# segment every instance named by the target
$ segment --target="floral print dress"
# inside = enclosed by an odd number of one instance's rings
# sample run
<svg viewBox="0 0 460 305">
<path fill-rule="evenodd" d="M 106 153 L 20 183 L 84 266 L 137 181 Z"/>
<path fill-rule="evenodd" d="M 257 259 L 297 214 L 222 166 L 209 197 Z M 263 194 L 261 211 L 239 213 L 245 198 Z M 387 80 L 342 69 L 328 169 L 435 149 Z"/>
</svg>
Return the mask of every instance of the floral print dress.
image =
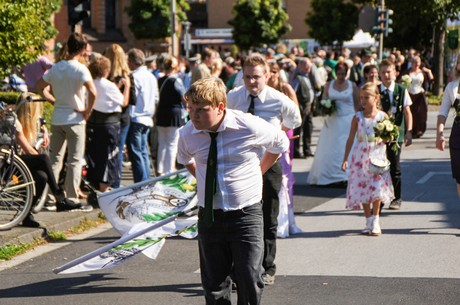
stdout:
<svg viewBox="0 0 460 305">
<path fill-rule="evenodd" d="M 346 208 L 351 209 L 360 209 L 362 204 L 371 203 L 378 199 L 385 203 L 389 203 L 394 197 L 393 187 L 389 171 L 383 174 L 374 174 L 370 172 L 369 165 L 369 160 L 370 154 L 381 159 L 386 159 L 386 145 L 382 142 L 375 143 L 374 138 L 374 132 L 373 128 L 377 122 L 384 119 L 384 112 L 379 111 L 375 118 L 365 118 L 363 112 L 357 112 L 356 116 L 358 123 L 358 129 L 356 135 L 356 140 L 353 149 L 349 169 L 349 177 L 348 182 Z"/>
</svg>

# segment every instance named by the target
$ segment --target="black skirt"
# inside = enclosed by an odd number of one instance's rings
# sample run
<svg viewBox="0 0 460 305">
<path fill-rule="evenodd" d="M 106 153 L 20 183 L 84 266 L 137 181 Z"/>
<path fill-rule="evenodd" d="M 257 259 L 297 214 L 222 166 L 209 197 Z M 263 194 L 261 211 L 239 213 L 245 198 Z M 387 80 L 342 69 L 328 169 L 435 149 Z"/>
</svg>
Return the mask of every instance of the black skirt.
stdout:
<svg viewBox="0 0 460 305">
<path fill-rule="evenodd" d="M 453 125 L 449 141 L 449 145 L 451 161 L 452 175 L 459 185 L 460 183 L 460 118 L 456 118 L 456 119 Z"/>
</svg>

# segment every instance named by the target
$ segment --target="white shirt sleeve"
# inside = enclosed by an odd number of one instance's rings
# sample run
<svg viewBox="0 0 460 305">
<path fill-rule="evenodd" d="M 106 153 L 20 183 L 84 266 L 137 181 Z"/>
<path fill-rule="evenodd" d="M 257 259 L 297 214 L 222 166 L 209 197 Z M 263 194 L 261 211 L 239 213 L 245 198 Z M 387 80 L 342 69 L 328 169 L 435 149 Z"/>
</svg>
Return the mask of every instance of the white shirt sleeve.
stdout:
<svg viewBox="0 0 460 305">
<path fill-rule="evenodd" d="M 446 87 L 443 95 L 442 102 L 440 107 L 439 114 L 441 116 L 447 117 L 449 113 L 450 109 L 454 102 L 456 98 L 458 87 L 459 82 L 458 81 L 454 81 L 449 83 Z"/>
</svg>

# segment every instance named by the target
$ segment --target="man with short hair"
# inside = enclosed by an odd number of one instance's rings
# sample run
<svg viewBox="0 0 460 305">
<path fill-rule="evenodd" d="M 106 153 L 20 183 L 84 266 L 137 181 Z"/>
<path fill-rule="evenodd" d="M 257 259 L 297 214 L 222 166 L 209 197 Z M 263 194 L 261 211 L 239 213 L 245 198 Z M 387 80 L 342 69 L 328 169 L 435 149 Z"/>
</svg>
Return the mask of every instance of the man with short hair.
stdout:
<svg viewBox="0 0 460 305">
<path fill-rule="evenodd" d="M 129 111 L 131 120 L 127 138 L 128 153 L 132 166 L 134 182 L 144 181 L 150 177 L 150 158 L 148 146 L 148 137 L 150 129 L 153 125 L 153 118 L 159 98 L 157 81 L 154 75 L 149 71 L 145 65 L 145 55 L 140 49 L 130 49 L 127 54 L 129 67 L 132 72 L 133 82 L 131 85 L 135 87 L 135 105 L 130 105 Z"/>
<path fill-rule="evenodd" d="M 293 129 L 301 125 L 301 118 L 298 106 L 284 94 L 277 90 L 268 86 L 267 81 L 270 73 L 268 65 L 264 57 L 259 54 L 254 54 L 247 57 L 243 66 L 243 74 L 244 86 L 239 87 L 234 89 L 228 93 L 228 108 L 248 112 L 265 120 L 277 128 L 286 131 L 286 130 Z M 279 200 L 278 195 L 281 187 L 282 171 L 280 163 L 277 162 L 267 170 L 263 177 L 263 196 L 264 232 L 264 248 L 265 246 L 263 265 L 265 272 L 263 275 L 264 283 L 268 285 L 273 285 L 275 280 L 276 266 L 274 262 L 276 254 L 277 220 L 279 212 Z"/>
<path fill-rule="evenodd" d="M 316 101 L 316 94 L 320 89 L 317 76 L 313 69 L 316 69 L 309 58 L 299 58 L 297 68 L 295 72 L 295 76 L 291 82 L 291 85 L 295 91 L 299 104 L 302 120 L 302 125 L 294 130 L 294 135 L 300 136 L 294 140 L 294 158 L 302 158 L 313 157 L 314 155 L 311 148 L 311 140 L 313 129 L 313 108 Z M 303 148 L 300 147 L 300 138 L 301 136 Z"/>
<path fill-rule="evenodd" d="M 402 204 L 401 195 L 401 176 L 400 157 L 403 141 L 406 147 L 412 144 L 412 114 L 410 110 L 410 106 L 412 102 L 405 86 L 399 84 L 395 82 L 395 65 L 390 61 L 384 58 L 379 66 L 379 72 L 382 83 L 379 87 L 381 95 L 381 104 L 383 111 L 387 112 L 390 118 L 394 119 L 395 124 L 399 127 L 399 136 L 397 142 L 391 142 L 387 144 L 387 159 L 391 162 L 390 169 L 391 176 L 394 189 L 394 194 L 395 198 L 390 204 L 389 209 L 399 210 Z"/>
<path fill-rule="evenodd" d="M 53 173 L 57 181 L 63 165 L 65 153 L 67 147 L 67 163 L 64 189 L 68 197 L 78 201 L 80 186 L 82 161 L 84 157 L 86 134 L 86 121 L 91 114 L 96 97 L 96 89 L 90 73 L 87 67 L 79 62 L 85 56 L 88 43 L 85 37 L 79 33 L 72 33 L 67 41 L 68 54 L 65 59 L 57 63 L 40 78 L 35 86 L 35 91 L 50 100 L 54 107 L 51 123 L 50 157 Z M 44 93 L 45 88 L 51 84 L 52 95 Z M 86 104 L 85 88 L 89 99 Z"/>
<path fill-rule="evenodd" d="M 196 67 L 192 70 L 191 77 L 191 84 L 200 79 L 210 77 L 211 75 L 211 67 L 218 57 L 218 55 L 216 51 L 212 49 L 208 48 L 204 48 L 201 53 L 201 63 Z"/>
</svg>

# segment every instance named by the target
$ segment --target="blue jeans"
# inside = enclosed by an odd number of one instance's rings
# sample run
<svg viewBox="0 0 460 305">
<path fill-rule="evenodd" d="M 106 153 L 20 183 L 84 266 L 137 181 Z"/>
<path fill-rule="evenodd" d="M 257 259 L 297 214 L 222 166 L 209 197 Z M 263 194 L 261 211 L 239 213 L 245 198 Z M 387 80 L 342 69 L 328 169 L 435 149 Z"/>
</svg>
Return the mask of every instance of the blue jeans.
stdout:
<svg viewBox="0 0 460 305">
<path fill-rule="evenodd" d="M 206 226 L 203 219 L 203 208 L 199 210 L 198 231 L 198 237 L 201 277 L 207 305 L 214 304 L 231 304 L 231 274 L 237 285 L 238 305 L 257 305 L 261 303 L 261 296 L 264 285 L 261 277 L 262 273 L 263 243 L 263 224 L 262 203 L 257 203 L 240 210 L 225 212 L 221 210 L 214 210 L 214 223 L 210 226 Z"/>
<path fill-rule="evenodd" d="M 123 151 L 126 141 L 128 134 L 130 124 L 126 124 L 121 126 L 120 130 L 119 145 L 119 155 L 118 153 L 119 161 L 119 171 L 120 175 L 118 179 L 113 183 L 113 187 L 116 188 L 120 187 L 121 177 L 122 172 L 123 168 Z"/>
<path fill-rule="evenodd" d="M 129 157 L 132 165 L 133 177 L 135 183 L 146 180 L 150 177 L 150 162 L 148 146 L 148 136 L 150 127 L 139 123 L 131 122 L 127 137 L 128 151 Z"/>
</svg>

